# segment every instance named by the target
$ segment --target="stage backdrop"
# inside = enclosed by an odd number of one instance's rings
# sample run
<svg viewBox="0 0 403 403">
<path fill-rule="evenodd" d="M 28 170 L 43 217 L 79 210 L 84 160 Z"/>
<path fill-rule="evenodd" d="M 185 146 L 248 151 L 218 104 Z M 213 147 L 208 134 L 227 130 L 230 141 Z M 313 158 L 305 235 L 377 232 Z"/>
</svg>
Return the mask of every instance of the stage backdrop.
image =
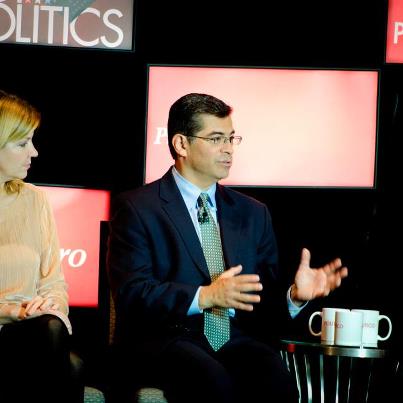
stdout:
<svg viewBox="0 0 403 403">
<path fill-rule="evenodd" d="M 233 121 L 236 134 L 243 137 L 242 143 L 235 147 L 234 158 L 230 176 L 220 183 L 237 186 L 316 187 L 349 187 L 372 188 L 375 184 L 377 132 L 378 86 L 378 71 L 266 68 L 251 68 L 190 66 L 149 66 L 146 144 L 145 182 L 150 182 L 161 176 L 173 162 L 168 150 L 166 129 L 169 107 L 176 99 L 190 92 L 198 92 L 210 94 L 222 99 L 233 107 Z"/>
<path fill-rule="evenodd" d="M 387 32 L 386 55 L 386 63 L 403 63 L 403 0 L 389 0 L 388 5 L 388 17 Z"/>
<path fill-rule="evenodd" d="M 68 286 L 69 302 L 70 306 L 89 307 L 96 307 L 98 303 L 99 263 L 100 233 L 100 221 L 109 219 L 110 191 L 66 187 L 40 186 L 47 194 L 53 208 L 60 242 L 62 266 Z"/>
</svg>

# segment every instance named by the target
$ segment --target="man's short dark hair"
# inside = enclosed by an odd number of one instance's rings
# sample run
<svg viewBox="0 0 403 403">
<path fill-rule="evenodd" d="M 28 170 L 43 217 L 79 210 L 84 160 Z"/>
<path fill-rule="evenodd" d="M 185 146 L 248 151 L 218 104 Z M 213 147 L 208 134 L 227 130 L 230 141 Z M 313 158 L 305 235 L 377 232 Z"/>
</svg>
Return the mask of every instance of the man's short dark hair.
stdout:
<svg viewBox="0 0 403 403">
<path fill-rule="evenodd" d="M 231 107 L 219 99 L 211 95 L 196 93 L 191 93 L 183 96 L 173 103 L 169 111 L 168 126 L 168 139 L 169 147 L 172 157 L 176 159 L 177 155 L 172 144 L 172 139 L 175 134 L 178 133 L 188 136 L 193 135 L 202 129 L 201 122 L 199 118 L 200 114 L 206 114 L 215 116 L 220 118 L 224 118 L 230 115 L 232 111 L 232 107 Z"/>
</svg>

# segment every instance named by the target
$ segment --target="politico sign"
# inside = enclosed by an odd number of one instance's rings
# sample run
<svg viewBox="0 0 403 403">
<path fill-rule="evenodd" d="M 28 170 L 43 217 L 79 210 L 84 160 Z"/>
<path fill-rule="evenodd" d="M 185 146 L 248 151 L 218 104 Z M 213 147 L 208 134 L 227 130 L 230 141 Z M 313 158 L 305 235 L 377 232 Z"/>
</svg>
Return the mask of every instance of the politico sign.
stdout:
<svg viewBox="0 0 403 403">
<path fill-rule="evenodd" d="M 62 266 L 68 286 L 69 306 L 96 307 L 98 302 L 100 234 L 100 222 L 109 219 L 110 194 L 108 191 L 76 188 L 39 186 L 46 192 L 53 209 L 60 242 L 60 253 Z"/>
<path fill-rule="evenodd" d="M 9 43 L 74 47 L 132 50 L 133 42 L 134 0 L 0 0 L 0 42 Z"/>
<path fill-rule="evenodd" d="M 172 66 L 149 66 L 146 151 L 145 166 L 145 182 L 149 183 L 161 177 L 173 163 L 168 148 L 168 138 L 166 125 L 169 109 L 173 102 L 181 96 L 193 92 L 212 94 L 229 103 L 234 108 L 233 119 L 236 134 L 244 137 L 242 143 L 235 151 L 230 176 L 219 183 L 234 186 L 345 187 L 374 187 L 377 129 L 378 71 L 306 69 L 214 67 L 202 66 Z"/>
<path fill-rule="evenodd" d="M 386 63 L 403 63 L 403 0 L 389 0 L 388 7 L 388 18 L 387 33 L 386 56 Z"/>
</svg>

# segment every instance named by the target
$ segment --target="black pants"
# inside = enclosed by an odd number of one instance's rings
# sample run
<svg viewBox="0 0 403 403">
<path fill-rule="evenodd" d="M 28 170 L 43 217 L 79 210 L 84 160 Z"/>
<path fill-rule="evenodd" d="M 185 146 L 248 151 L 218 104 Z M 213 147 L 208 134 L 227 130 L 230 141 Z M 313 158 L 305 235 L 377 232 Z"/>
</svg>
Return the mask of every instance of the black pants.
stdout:
<svg viewBox="0 0 403 403">
<path fill-rule="evenodd" d="M 200 330 L 190 330 L 183 335 L 176 337 L 163 351 L 156 354 L 149 352 L 133 350 L 133 343 L 119 345 L 113 355 L 113 373 L 109 374 L 112 382 L 110 401 L 114 403 L 136 402 L 136 391 L 144 386 L 161 388 L 169 403 L 237 403 L 254 402 L 277 403 L 294 403 L 298 401 L 298 392 L 295 382 L 281 358 L 279 352 L 268 345 L 243 334 L 232 326 L 231 340 L 215 353 Z"/>
<path fill-rule="evenodd" d="M 69 403 L 83 401 L 83 386 L 80 375 L 75 373 L 70 361 L 70 342 L 67 330 L 60 319 L 52 315 L 44 315 L 39 317 L 5 325 L 0 331 L 0 375 L 2 390 L 0 397 L 2 403 L 14 403 L 32 401 L 38 401 L 46 403 L 54 402 Z M 81 371 L 81 365 L 74 364 L 75 371 Z"/>
<path fill-rule="evenodd" d="M 298 393 L 295 383 L 283 362 L 278 352 L 267 345 L 244 335 L 239 334 L 235 336 L 217 352 L 213 351 L 204 336 L 190 335 L 179 338 L 169 346 L 161 357 L 158 365 L 160 385 L 164 391 L 169 403 L 195 402 L 226 403 L 242 402 L 293 403 L 298 401 Z"/>
</svg>

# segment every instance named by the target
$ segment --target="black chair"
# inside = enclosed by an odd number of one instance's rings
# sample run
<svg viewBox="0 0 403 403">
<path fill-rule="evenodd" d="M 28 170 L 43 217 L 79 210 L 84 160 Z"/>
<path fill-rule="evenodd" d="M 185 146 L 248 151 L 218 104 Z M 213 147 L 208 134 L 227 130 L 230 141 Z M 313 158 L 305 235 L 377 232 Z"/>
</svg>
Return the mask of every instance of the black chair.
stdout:
<svg viewBox="0 0 403 403">
<path fill-rule="evenodd" d="M 122 368 L 122 364 L 119 363 L 120 358 L 114 343 L 114 338 L 116 318 L 115 308 L 107 277 L 106 264 L 107 243 L 109 234 L 109 222 L 102 220 L 100 231 L 100 276 L 99 280 L 100 284 L 99 304 L 99 308 L 104 319 L 107 330 L 107 337 L 108 347 L 106 357 L 106 376 L 109 382 L 105 391 L 106 397 L 106 401 L 112 403 L 123 403 L 119 391 L 119 385 L 115 382 L 120 380 L 116 376 L 116 368 Z M 129 399 L 130 403 L 168 403 L 164 396 L 164 392 L 153 385 L 152 379 L 148 379 L 147 383 L 133 381 L 133 390 L 130 394 Z M 133 362 L 133 367 L 137 364 Z M 143 369 L 139 368 L 140 372 Z"/>
<path fill-rule="evenodd" d="M 84 403 L 105 403 L 105 398 L 103 392 L 91 386 L 84 386 L 84 364 L 82 360 L 77 353 L 71 351 L 70 355 L 71 371 L 71 376 L 73 384 L 73 388 L 77 391 L 77 396 L 74 396 L 74 401 L 80 402 L 83 398 Z"/>
</svg>

